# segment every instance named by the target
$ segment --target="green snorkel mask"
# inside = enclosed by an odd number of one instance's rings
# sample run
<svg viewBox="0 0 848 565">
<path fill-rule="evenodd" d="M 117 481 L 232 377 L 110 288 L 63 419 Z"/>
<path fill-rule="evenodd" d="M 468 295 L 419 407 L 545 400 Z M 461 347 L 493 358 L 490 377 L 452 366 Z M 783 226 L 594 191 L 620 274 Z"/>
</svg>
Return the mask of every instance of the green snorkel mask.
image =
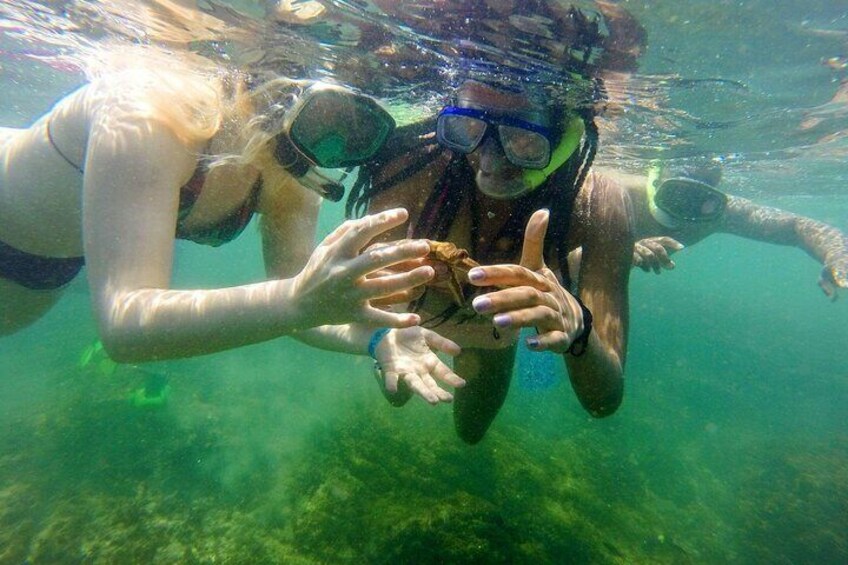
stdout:
<svg viewBox="0 0 848 565">
<path fill-rule="evenodd" d="M 651 214 L 658 223 L 670 229 L 676 229 L 686 222 L 704 223 L 714 221 L 722 216 L 727 206 L 727 196 L 709 184 L 687 177 L 675 177 L 667 178 L 660 182 L 663 172 L 662 165 L 656 160 L 649 169 L 646 187 L 646 194 Z"/>
<path fill-rule="evenodd" d="M 574 116 L 567 121 L 567 125 L 559 143 L 552 152 L 550 161 L 548 165 L 542 169 L 528 169 L 524 171 L 523 176 L 524 182 L 529 191 L 538 187 L 542 184 L 557 170 L 562 167 L 575 151 L 579 145 L 585 130 L 585 126 L 583 121 L 579 116 Z"/>
<path fill-rule="evenodd" d="M 382 149 L 395 127 L 395 122 L 391 115 L 372 98 L 339 86 L 317 83 L 303 90 L 292 107 L 286 111 L 282 132 L 275 136 L 274 156 L 279 164 L 297 178 L 300 183 L 327 199 L 338 202 L 345 195 L 343 182 L 352 168 L 367 163 Z"/>
</svg>

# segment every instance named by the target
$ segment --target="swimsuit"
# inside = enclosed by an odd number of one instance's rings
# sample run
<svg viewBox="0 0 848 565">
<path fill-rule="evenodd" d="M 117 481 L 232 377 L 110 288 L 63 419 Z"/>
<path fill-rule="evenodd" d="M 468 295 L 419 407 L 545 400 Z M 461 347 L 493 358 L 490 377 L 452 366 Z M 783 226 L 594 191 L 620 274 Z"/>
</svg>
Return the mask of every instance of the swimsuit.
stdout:
<svg viewBox="0 0 848 565">
<path fill-rule="evenodd" d="M 215 225 L 189 231 L 184 226 L 185 220 L 199 197 L 208 172 L 208 158 L 202 158 L 189 181 L 180 190 L 178 218 L 174 237 L 206 245 L 219 246 L 238 237 L 253 217 L 262 185 L 261 178 L 255 182 L 248 197 L 242 206 Z M 41 256 L 21 251 L 0 241 L 0 278 L 8 279 L 22 286 L 35 290 L 51 290 L 58 289 L 72 281 L 84 265 L 84 257 L 57 258 Z M 70 160 L 57 146 L 52 138 L 49 119 L 46 128 L 49 143 L 64 160 L 82 174 L 83 169 Z"/>
</svg>

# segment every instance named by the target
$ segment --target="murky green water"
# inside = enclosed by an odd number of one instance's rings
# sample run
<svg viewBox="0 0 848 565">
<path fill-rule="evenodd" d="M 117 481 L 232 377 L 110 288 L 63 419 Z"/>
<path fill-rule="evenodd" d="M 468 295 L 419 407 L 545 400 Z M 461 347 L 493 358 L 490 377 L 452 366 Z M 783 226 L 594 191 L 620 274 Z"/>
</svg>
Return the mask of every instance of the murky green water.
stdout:
<svg viewBox="0 0 848 565">
<path fill-rule="evenodd" d="M 831 304 L 816 287 L 819 265 L 797 250 L 718 235 L 678 254 L 676 270 L 657 276 L 634 271 L 631 280 L 631 326 L 625 403 L 614 417 L 593 421 L 577 404 L 559 359 L 522 354 L 509 400 L 483 443 L 467 448 L 454 435 L 450 409 L 413 402 L 399 410 L 382 400 L 366 359 L 317 352 L 284 340 L 190 360 L 116 367 L 96 353 L 83 367 L 79 361 L 96 336 L 83 279 L 76 281 L 61 303 L 32 327 L 0 341 L 0 562 L 275 562 L 298 563 L 385 562 L 506 563 L 844 563 L 848 558 L 848 354 L 848 297 Z M 650 31 L 646 70 L 741 80 L 752 90 L 721 116 L 738 118 L 751 108 L 782 108 L 789 120 L 828 101 L 841 74 L 820 64 L 822 56 L 848 57 L 845 3 L 698 2 L 626 2 Z M 788 159 L 786 129 L 773 129 L 777 155 L 768 155 L 770 117 L 757 122 L 766 132 L 740 126 L 702 139 L 716 153 L 752 151 L 730 162 L 726 189 L 848 229 L 846 170 L 836 145 Z M 263 275 L 257 232 L 251 229 L 236 242 L 215 250 L 179 244 L 175 286 L 220 285 L 254 281 Z M 1 104 L 7 123 L 24 123 L 64 90 L 66 78 L 30 64 L 0 71 L 6 92 L 34 92 L 13 105 Z M 170 389 L 161 406 L 135 407 L 129 400 L 133 392 L 164 375 Z M 695 93 L 687 110 L 709 114 L 720 94 Z M 340 205 L 325 208 L 321 229 L 326 232 L 342 218 Z M 845 119 L 836 115 L 825 135 L 840 131 Z M 800 26 L 825 29 L 839 35 L 800 33 Z M 30 71 L 39 81 L 21 84 Z"/>
</svg>

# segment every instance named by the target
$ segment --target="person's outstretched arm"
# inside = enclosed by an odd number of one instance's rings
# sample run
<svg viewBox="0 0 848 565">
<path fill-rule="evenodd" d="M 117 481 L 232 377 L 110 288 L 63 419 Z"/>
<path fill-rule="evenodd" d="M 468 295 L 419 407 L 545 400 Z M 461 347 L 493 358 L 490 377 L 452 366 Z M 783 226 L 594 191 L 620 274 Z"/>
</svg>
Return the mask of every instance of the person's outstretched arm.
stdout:
<svg viewBox="0 0 848 565">
<path fill-rule="evenodd" d="M 827 295 L 835 298 L 838 288 L 848 288 L 848 237 L 838 229 L 825 223 L 775 208 L 759 205 L 744 198 L 729 196 L 725 217 L 720 226 L 720 231 L 770 243 L 799 247 L 823 265 L 819 284 Z"/>
<path fill-rule="evenodd" d="M 107 115 L 91 126 L 85 167 L 83 221 L 86 260 L 95 313 L 104 346 L 115 361 L 132 362 L 201 355 L 272 339 L 308 327 L 354 321 L 396 327 L 415 325 L 419 319 L 413 314 L 394 314 L 371 307 L 369 301 L 427 281 L 431 273 L 421 269 L 398 275 L 394 280 L 368 281 L 364 275 L 400 261 L 422 256 L 429 250 L 425 244 L 415 242 L 366 254 L 361 253 L 373 237 L 406 221 L 406 211 L 395 210 L 343 224 L 322 242 L 296 276 L 225 288 L 180 290 L 170 289 L 179 185 L 192 174 L 199 148 L 187 148 L 168 128 L 153 120 L 121 121 Z"/>
</svg>

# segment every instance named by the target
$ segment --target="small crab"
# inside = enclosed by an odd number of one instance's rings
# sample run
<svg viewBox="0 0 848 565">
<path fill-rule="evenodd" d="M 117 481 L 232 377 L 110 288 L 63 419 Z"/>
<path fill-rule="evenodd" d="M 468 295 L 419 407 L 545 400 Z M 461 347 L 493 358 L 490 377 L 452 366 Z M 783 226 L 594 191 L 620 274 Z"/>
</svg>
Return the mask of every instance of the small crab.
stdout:
<svg viewBox="0 0 848 565">
<path fill-rule="evenodd" d="M 474 319 L 483 320 L 481 316 L 475 312 L 470 303 L 472 297 L 482 292 L 487 292 L 486 288 L 481 287 L 470 284 L 468 274 L 471 269 L 481 264 L 470 258 L 468 251 L 448 242 L 427 240 L 430 246 L 430 251 L 426 258 L 432 263 L 441 263 L 447 267 L 447 272 L 439 274 L 430 282 L 426 285 L 428 291 L 433 291 L 450 296 L 452 303 L 439 314 L 425 321 L 424 324 L 434 327 L 456 316 L 460 317 L 456 323 L 464 323 Z M 412 310 L 417 311 L 422 305 L 427 293 L 414 302 Z M 499 339 L 498 331 L 493 327 L 493 335 Z"/>
<path fill-rule="evenodd" d="M 463 308 L 468 307 L 468 297 L 480 288 L 469 284 L 468 272 L 480 264 L 470 258 L 468 251 L 457 247 L 454 243 L 439 241 L 427 240 L 430 247 L 430 251 L 426 258 L 432 262 L 438 262 L 443 264 L 449 269 L 446 274 L 438 276 L 426 286 L 438 289 L 451 296 L 456 306 Z"/>
</svg>

